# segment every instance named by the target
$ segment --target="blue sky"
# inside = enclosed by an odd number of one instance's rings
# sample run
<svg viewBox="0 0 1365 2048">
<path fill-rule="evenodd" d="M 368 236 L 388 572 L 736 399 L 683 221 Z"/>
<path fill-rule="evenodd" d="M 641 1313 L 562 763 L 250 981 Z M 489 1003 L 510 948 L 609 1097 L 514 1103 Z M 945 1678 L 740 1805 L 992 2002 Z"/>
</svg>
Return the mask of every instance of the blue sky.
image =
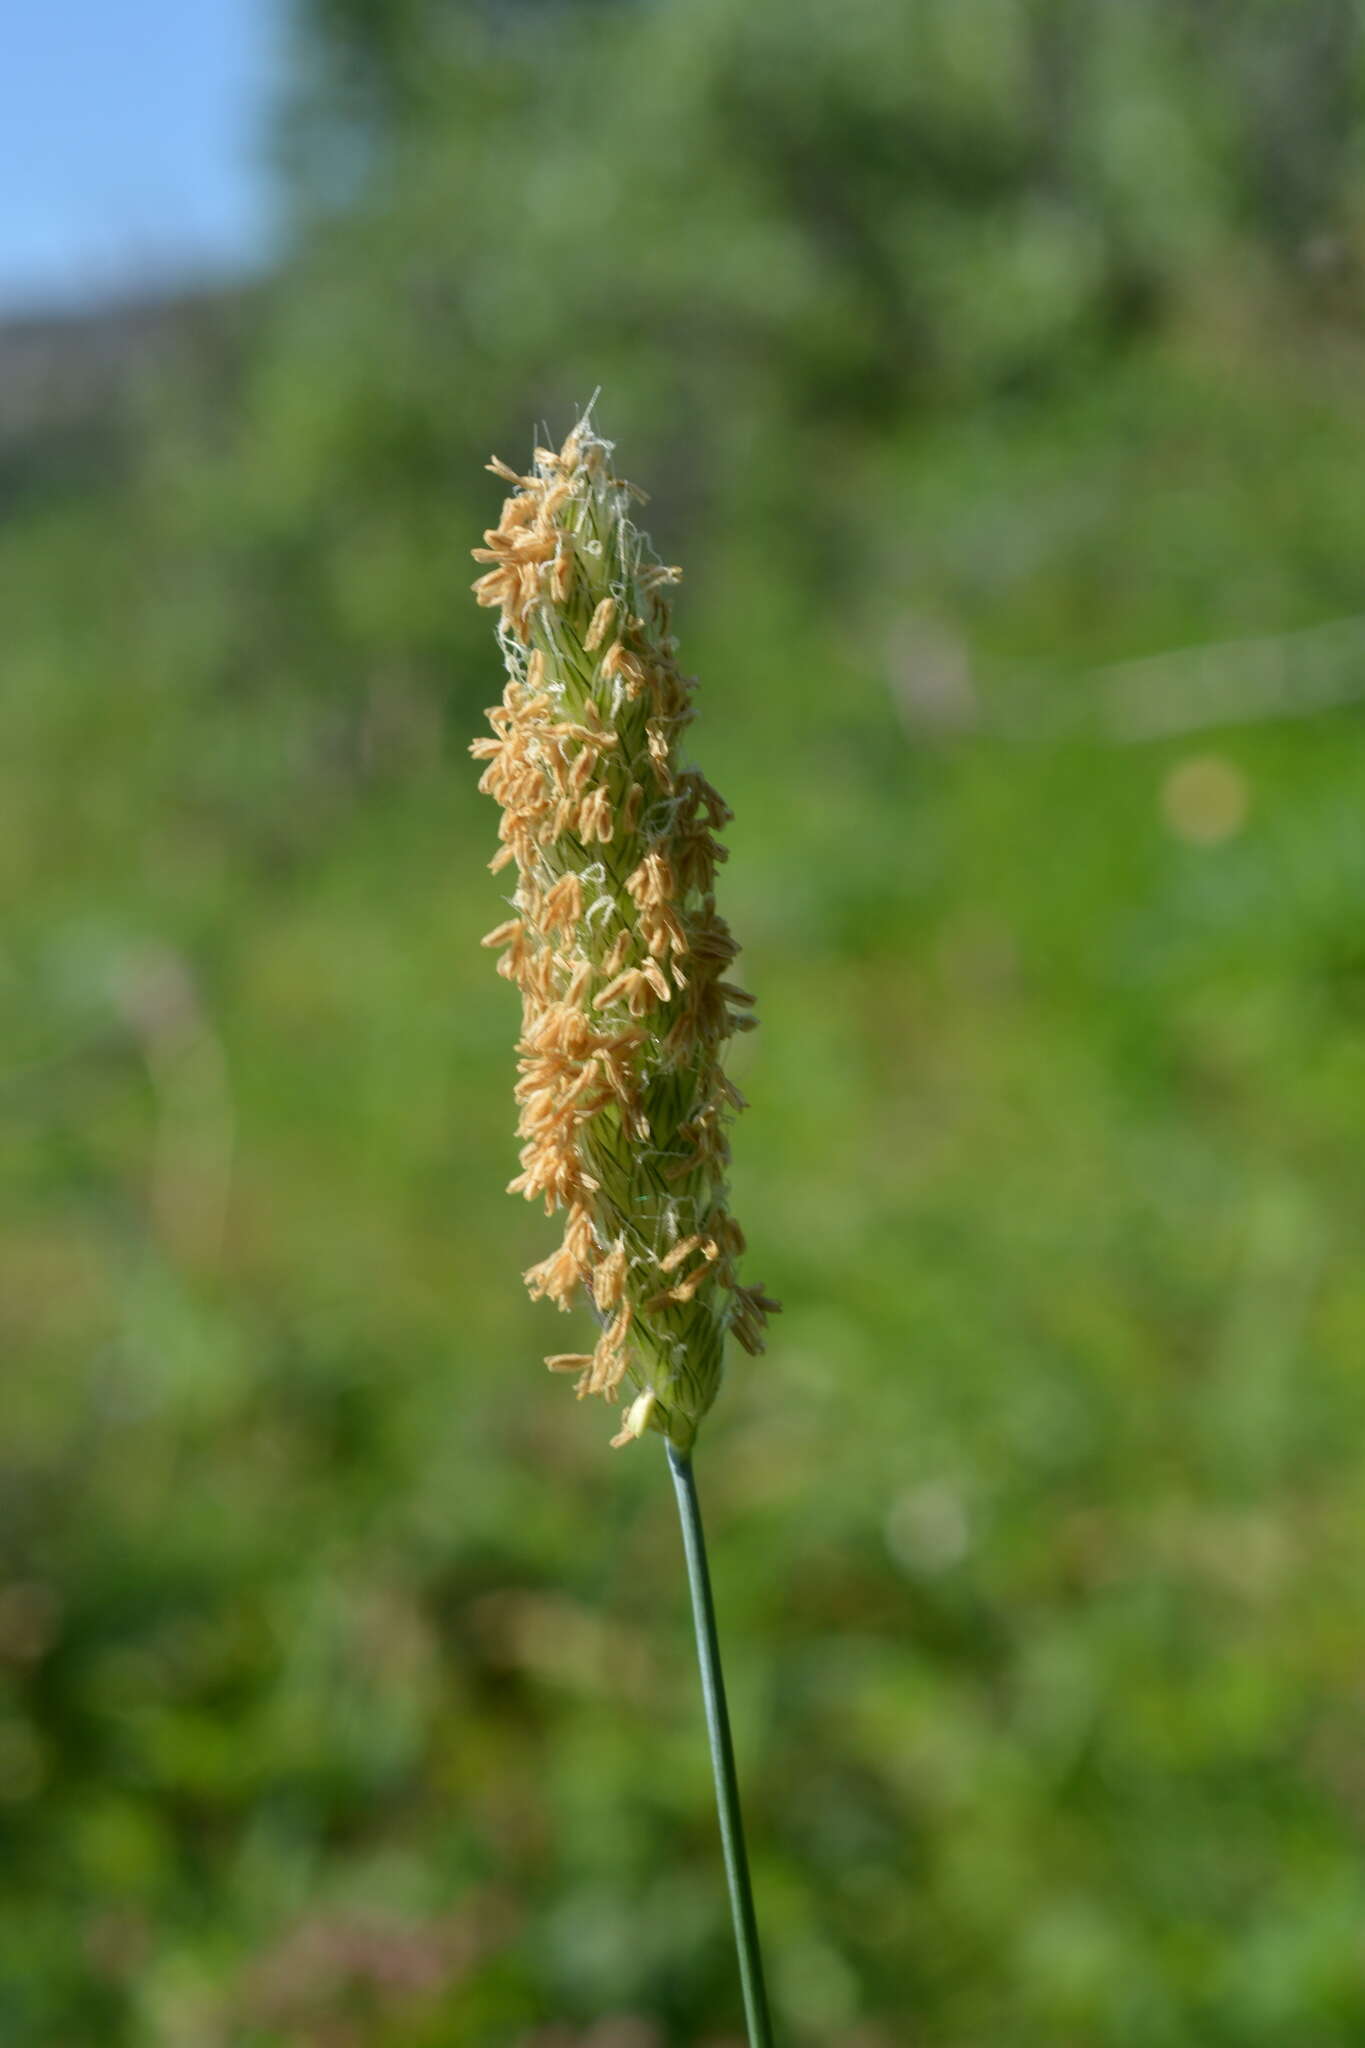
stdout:
<svg viewBox="0 0 1365 2048">
<path fill-rule="evenodd" d="M 0 11 L 0 311 L 83 299 L 147 280 L 240 267 L 263 254 L 268 242 L 269 198 L 260 149 L 261 127 L 277 72 L 280 0 L 10 0 Z"/>
</svg>

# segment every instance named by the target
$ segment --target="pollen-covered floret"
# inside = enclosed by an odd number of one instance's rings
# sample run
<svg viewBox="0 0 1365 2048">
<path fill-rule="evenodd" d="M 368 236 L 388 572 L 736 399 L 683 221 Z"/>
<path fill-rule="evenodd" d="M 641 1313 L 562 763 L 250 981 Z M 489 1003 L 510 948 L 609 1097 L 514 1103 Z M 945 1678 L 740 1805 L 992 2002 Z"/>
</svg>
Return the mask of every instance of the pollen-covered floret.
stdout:
<svg viewBox="0 0 1365 2048">
<path fill-rule="evenodd" d="M 715 874 L 726 852 L 714 836 L 731 815 L 716 791 L 678 756 L 678 739 L 692 717 L 693 681 L 678 669 L 665 592 L 681 573 L 657 562 L 629 514 L 643 494 L 611 474 L 611 447 L 583 420 L 558 452 L 537 448 L 530 474 L 488 465 L 514 487 L 474 559 L 489 565 L 473 587 L 480 604 L 498 608 L 508 679 L 501 703 L 487 713 L 493 733 L 470 748 L 486 765 L 479 785 L 503 806 L 494 872 L 516 865 L 511 914 L 485 938 L 524 1002 L 517 1089 L 522 1166 L 510 1189 L 568 1214 L 562 1245 L 525 1275 L 531 1293 L 567 1310 L 582 1293 L 601 1325 L 592 1353 L 555 1353 L 546 1364 L 575 1374 L 578 1392 L 615 1398 L 623 1380 L 638 1390 L 617 1444 L 655 1428 L 686 1449 L 717 1391 L 727 1330 L 752 1354 L 762 1350 L 765 1321 L 779 1306 L 736 1274 L 744 1237 L 726 1208 L 727 1123 L 743 1101 L 719 1065 L 726 1038 L 753 1025 L 752 997 L 727 977 L 738 948 L 714 902 Z"/>
</svg>

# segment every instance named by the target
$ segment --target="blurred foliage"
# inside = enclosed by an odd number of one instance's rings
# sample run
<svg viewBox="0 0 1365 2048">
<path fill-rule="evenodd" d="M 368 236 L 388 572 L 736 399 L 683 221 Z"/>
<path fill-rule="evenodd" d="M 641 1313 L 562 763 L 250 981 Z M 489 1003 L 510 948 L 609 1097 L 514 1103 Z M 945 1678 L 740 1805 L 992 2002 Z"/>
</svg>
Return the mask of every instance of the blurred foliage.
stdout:
<svg viewBox="0 0 1365 2048">
<path fill-rule="evenodd" d="M 1238 695 L 1269 647 L 1292 697 L 1305 629 L 1358 610 L 1365 415 L 1359 8 L 1058 0 L 453 5 L 321 0 L 302 8 L 279 151 L 294 226 L 241 366 L 165 378 L 118 473 L 27 488 L 0 532 L 0 885 L 4 903 L 0 1327 L 7 1362 L 0 1543 L 0 2038 L 56 2048 L 735 2048 L 736 1992 L 670 1497 L 651 1447 L 609 1455 L 606 1425 L 537 1367 L 561 1333 L 518 1285 L 548 1226 L 498 1192 L 511 1170 L 512 1007 L 476 939 L 499 916 L 490 815 L 464 751 L 499 668 L 465 555 L 501 496 L 478 464 L 565 426 L 596 385 L 664 556 L 687 564 L 683 646 L 704 681 L 697 753 L 737 808 L 726 893 L 766 1028 L 742 1048 L 735 1190 L 760 1276 L 788 1305 L 768 1359 L 738 1362 L 699 1453 L 781 2038 L 813 2048 L 1344 2048 L 1365 2030 L 1361 1621 L 1365 1079 L 1365 639 L 1344 642 L 1334 710 L 1288 719 Z M 1181 716 L 1133 726 L 1161 674 Z"/>
</svg>

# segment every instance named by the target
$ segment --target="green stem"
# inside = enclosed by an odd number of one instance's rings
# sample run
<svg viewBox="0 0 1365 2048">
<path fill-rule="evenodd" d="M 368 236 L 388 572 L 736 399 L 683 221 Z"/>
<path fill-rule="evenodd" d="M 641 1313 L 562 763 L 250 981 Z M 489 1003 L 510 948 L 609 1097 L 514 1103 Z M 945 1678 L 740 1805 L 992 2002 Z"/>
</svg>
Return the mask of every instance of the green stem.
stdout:
<svg viewBox="0 0 1365 2048">
<path fill-rule="evenodd" d="M 690 1454 L 666 1442 L 681 1522 L 716 1794 L 750 2048 L 774 2048 L 764 1984 L 762 1959 L 743 1833 L 737 1776 L 729 1722 L 704 1535 Z"/>
</svg>

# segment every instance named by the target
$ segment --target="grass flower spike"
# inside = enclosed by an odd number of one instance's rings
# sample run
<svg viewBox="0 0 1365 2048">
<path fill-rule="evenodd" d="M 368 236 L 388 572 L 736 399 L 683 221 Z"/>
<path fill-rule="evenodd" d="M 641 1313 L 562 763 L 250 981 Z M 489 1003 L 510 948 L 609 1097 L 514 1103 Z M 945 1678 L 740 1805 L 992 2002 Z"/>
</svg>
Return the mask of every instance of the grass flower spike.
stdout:
<svg viewBox="0 0 1365 2048">
<path fill-rule="evenodd" d="M 495 869 L 516 865 L 511 915 L 485 938 L 524 1002 L 517 1095 L 522 1169 L 510 1187 L 566 1217 L 562 1244 L 525 1275 L 531 1292 L 567 1310 L 583 1290 L 601 1326 L 593 1351 L 551 1355 L 549 1368 L 574 1374 L 578 1392 L 616 1399 L 624 1383 L 635 1389 L 617 1445 L 655 1428 L 685 1452 L 718 1390 L 727 1331 L 750 1353 L 761 1352 L 766 1318 L 778 1306 L 737 1274 L 745 1239 L 727 1206 L 728 1122 L 744 1102 L 720 1064 L 726 1039 L 753 1026 L 752 998 L 729 977 L 738 948 L 714 899 L 715 874 L 726 853 L 715 836 L 731 815 L 714 788 L 679 756 L 695 685 L 679 669 L 666 594 L 681 572 L 660 564 L 629 515 L 644 494 L 611 473 L 611 447 L 583 419 L 558 452 L 538 448 L 531 475 L 490 464 L 513 488 L 475 560 L 490 565 L 473 587 L 480 603 L 497 608 L 508 679 L 501 704 L 488 713 L 493 732 L 471 748 L 487 764 L 480 785 L 503 806 Z"/>
<path fill-rule="evenodd" d="M 726 853 L 715 836 L 731 815 L 715 790 L 678 752 L 692 715 L 693 682 L 679 670 L 666 593 L 681 572 L 660 565 L 629 515 L 643 494 L 611 473 L 611 448 L 583 418 L 558 452 L 537 448 L 531 475 L 490 464 L 513 488 L 476 559 L 490 566 L 473 586 L 480 603 L 498 608 L 508 683 L 473 754 L 487 762 L 480 786 L 503 806 L 495 872 L 516 865 L 510 916 L 485 937 L 524 1004 L 517 1088 L 522 1167 L 510 1188 L 565 1214 L 563 1242 L 525 1275 L 532 1294 L 569 1309 L 583 1290 L 601 1327 L 593 1351 L 552 1354 L 547 1365 L 575 1375 L 578 1392 L 615 1400 L 624 1381 L 636 1390 L 614 1445 L 656 1430 L 665 1437 L 682 1531 L 750 2048 L 771 2048 L 772 2039 L 691 1445 L 719 1387 L 726 1333 L 757 1354 L 774 1302 L 737 1276 L 744 1235 L 727 1208 L 728 1122 L 744 1103 L 720 1064 L 726 1040 L 753 1025 L 752 998 L 729 977 L 738 948 L 714 900 L 715 874 Z"/>
</svg>

